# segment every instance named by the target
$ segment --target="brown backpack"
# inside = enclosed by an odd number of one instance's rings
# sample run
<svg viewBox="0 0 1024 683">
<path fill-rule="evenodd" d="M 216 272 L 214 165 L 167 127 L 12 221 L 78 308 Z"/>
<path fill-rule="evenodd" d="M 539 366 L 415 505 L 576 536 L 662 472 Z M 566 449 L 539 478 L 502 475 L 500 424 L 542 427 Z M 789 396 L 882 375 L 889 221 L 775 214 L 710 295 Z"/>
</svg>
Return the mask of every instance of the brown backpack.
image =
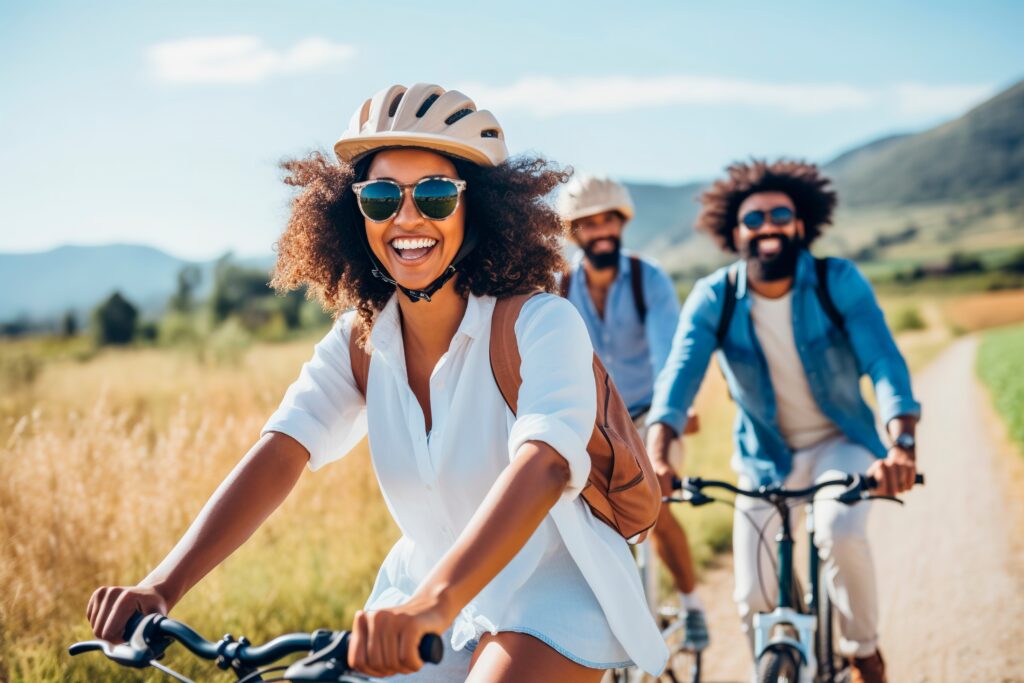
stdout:
<svg viewBox="0 0 1024 683">
<path fill-rule="evenodd" d="M 616 388 L 599 358 L 594 353 L 593 362 L 598 408 L 594 429 L 587 447 L 591 460 L 591 473 L 581 495 L 596 516 L 632 543 L 643 540 L 656 521 L 661 503 L 661 490 L 646 453 L 644 444 Z M 534 293 L 498 299 L 492 317 L 489 353 L 492 372 L 498 388 L 509 408 L 516 414 L 519 390 L 522 383 L 520 372 L 521 359 L 514 327 L 523 306 Z M 371 355 L 356 342 L 360 335 L 354 329 L 349 343 L 352 371 L 358 388 L 365 397 Z"/>
</svg>

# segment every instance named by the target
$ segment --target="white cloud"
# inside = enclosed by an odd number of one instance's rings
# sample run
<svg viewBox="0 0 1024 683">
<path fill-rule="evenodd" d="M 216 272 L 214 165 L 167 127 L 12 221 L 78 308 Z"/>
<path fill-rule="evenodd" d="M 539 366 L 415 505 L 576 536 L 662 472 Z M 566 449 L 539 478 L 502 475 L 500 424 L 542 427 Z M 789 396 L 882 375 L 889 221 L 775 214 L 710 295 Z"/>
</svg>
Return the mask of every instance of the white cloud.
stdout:
<svg viewBox="0 0 1024 683">
<path fill-rule="evenodd" d="M 274 74 L 309 71 L 342 64 L 350 60 L 357 52 L 353 46 L 315 37 L 302 40 L 287 50 L 276 50 L 266 45 L 261 38 L 253 36 L 223 36 L 216 37 L 185 39 L 157 44 L 148 48 L 148 57 L 156 79 L 177 83 L 251 83 L 260 81 Z"/>
<path fill-rule="evenodd" d="M 969 108 L 985 100 L 997 92 L 995 87 L 988 85 L 939 85 L 935 86 L 909 83 L 895 85 L 891 88 L 892 96 L 899 113 L 915 116 L 947 117 L 962 114 Z"/>
<path fill-rule="evenodd" d="M 866 88 L 839 83 L 799 84 L 681 75 L 636 78 L 621 76 L 562 78 L 542 77 L 527 77 L 506 86 L 490 86 L 471 82 L 458 88 L 471 95 L 481 106 L 503 111 L 516 109 L 543 118 L 578 112 L 614 112 L 669 105 L 729 105 L 756 108 L 771 108 L 799 115 L 811 115 L 843 110 L 858 110 L 893 102 L 901 113 L 912 114 L 932 113 L 944 115 L 957 112 L 993 90 L 988 85 L 934 86 L 918 84 L 904 84 L 882 88 Z"/>
</svg>

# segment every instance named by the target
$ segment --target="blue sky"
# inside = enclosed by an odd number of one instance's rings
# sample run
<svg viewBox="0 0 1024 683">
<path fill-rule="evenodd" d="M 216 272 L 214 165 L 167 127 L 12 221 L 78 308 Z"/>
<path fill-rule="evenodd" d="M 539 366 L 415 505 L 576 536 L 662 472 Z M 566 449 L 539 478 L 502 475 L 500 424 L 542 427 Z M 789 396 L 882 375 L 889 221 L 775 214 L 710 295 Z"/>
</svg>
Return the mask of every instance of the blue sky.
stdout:
<svg viewBox="0 0 1024 683">
<path fill-rule="evenodd" d="M 513 152 L 535 151 L 574 167 L 641 181 L 678 182 L 712 177 L 731 160 L 748 156 L 795 155 L 822 162 L 855 145 L 889 133 L 920 130 L 950 118 L 1024 76 L 1024 3 L 1018 2 L 791 2 L 458 2 L 112 2 L 0 1 L 0 251 L 41 250 L 65 243 L 145 242 L 184 257 L 209 258 L 230 249 L 243 255 L 267 254 L 285 222 L 289 193 L 280 182 L 279 159 L 332 145 L 357 106 L 375 91 L 390 84 L 429 81 L 461 89 L 498 116 Z"/>
</svg>

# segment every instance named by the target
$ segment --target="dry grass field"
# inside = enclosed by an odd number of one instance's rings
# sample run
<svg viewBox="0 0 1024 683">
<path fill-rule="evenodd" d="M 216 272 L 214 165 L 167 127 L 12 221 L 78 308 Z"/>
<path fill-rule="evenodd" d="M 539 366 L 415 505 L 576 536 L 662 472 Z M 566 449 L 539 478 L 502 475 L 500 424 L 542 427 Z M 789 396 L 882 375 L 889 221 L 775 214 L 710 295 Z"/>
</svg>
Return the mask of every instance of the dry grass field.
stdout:
<svg viewBox="0 0 1024 683">
<path fill-rule="evenodd" d="M 174 544 L 219 482 L 257 438 L 260 428 L 311 351 L 311 340 L 253 347 L 232 363 L 202 362 L 195 354 L 167 349 L 137 349 L 80 355 L 52 354 L 22 373 L 26 345 L 0 345 L 4 371 L 0 396 L 0 682 L 158 680 L 157 674 L 119 671 L 99 655 L 68 658 L 65 645 L 90 636 L 83 612 L 91 592 L 100 584 L 127 584 L 141 579 Z M 238 553 L 204 580 L 177 607 L 174 614 L 211 639 L 227 632 L 260 640 L 286 631 L 345 626 L 369 591 L 378 564 L 397 536 L 379 494 L 364 445 L 338 463 L 302 478 L 295 492 Z M 687 473 L 729 478 L 730 426 L 734 410 L 717 369 L 710 369 L 698 400 L 703 430 L 687 442 Z M 732 515 L 723 505 L 693 510 L 680 506 L 676 511 L 683 520 L 702 564 L 728 546 Z M 1024 308 L 1024 297 L 991 294 L 965 305 L 951 299 L 940 306 L 952 323 L 970 330 L 1012 305 Z M 213 670 L 171 652 L 167 662 L 194 678 L 208 679 Z M 929 307 L 924 316 L 930 325 L 942 317 Z"/>
</svg>

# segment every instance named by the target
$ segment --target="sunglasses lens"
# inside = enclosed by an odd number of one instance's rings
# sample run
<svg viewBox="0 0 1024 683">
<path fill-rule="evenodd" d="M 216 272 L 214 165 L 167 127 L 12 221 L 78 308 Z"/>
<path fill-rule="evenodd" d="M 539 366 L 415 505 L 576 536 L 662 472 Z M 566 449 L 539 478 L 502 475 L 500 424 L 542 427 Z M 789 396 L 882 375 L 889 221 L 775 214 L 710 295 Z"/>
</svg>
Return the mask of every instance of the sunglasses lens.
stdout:
<svg viewBox="0 0 1024 683">
<path fill-rule="evenodd" d="M 440 220 L 450 217 L 457 209 L 459 197 L 459 191 L 457 186 L 449 180 L 436 178 L 423 181 L 416 186 L 413 195 L 414 200 L 421 213 L 429 219 Z"/>
<path fill-rule="evenodd" d="M 794 214 L 793 210 L 787 207 L 776 207 L 771 210 L 770 215 L 772 224 L 776 226 L 786 226 L 794 220 Z"/>
<path fill-rule="evenodd" d="M 402 197 L 400 188 L 391 183 L 382 181 L 368 184 L 361 191 L 359 200 L 361 209 L 365 216 L 371 220 L 382 221 L 389 219 L 398 212 Z"/>
<path fill-rule="evenodd" d="M 755 230 L 764 225 L 765 219 L 765 212 L 758 210 L 754 210 L 744 215 L 741 220 L 744 225 L 751 230 Z"/>
</svg>

